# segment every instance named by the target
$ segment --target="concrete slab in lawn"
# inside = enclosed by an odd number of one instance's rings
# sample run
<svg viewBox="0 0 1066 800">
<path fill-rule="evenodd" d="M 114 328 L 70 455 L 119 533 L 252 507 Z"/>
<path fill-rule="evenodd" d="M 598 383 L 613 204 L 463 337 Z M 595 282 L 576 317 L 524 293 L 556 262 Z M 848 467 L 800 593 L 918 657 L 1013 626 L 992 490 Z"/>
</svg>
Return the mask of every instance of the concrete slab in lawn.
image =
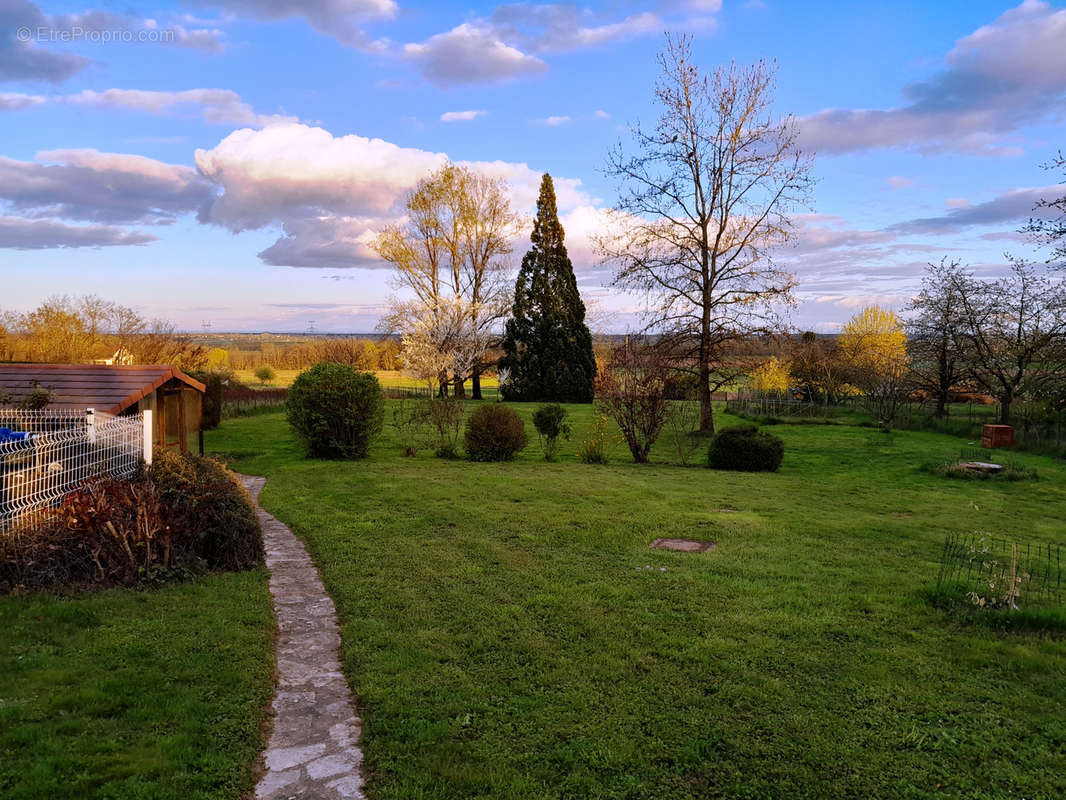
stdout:
<svg viewBox="0 0 1066 800">
<path fill-rule="evenodd" d="M 715 549 L 716 543 L 712 541 L 686 539 L 678 538 L 660 538 L 655 540 L 651 543 L 651 547 L 659 549 L 664 549 L 685 552 L 707 552 Z"/>
</svg>

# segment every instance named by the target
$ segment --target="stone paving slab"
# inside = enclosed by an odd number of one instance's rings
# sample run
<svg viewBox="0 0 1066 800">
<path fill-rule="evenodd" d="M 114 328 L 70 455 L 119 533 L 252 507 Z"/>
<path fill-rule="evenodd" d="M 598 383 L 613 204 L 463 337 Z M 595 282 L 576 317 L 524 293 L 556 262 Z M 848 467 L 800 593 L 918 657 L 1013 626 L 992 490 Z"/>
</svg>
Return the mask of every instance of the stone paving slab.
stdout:
<svg viewBox="0 0 1066 800">
<path fill-rule="evenodd" d="M 273 728 L 263 759 L 265 771 L 256 788 L 256 800 L 364 800 L 360 748 L 361 722 L 355 713 L 353 699 L 341 669 L 338 652 L 340 638 L 335 609 L 303 544 L 286 526 L 257 506 L 257 512 L 263 527 L 267 565 L 271 572 L 270 587 L 279 629 L 276 658 L 278 683 L 273 704 Z M 256 500 L 266 480 L 262 477 L 241 476 L 245 486 Z"/>
</svg>

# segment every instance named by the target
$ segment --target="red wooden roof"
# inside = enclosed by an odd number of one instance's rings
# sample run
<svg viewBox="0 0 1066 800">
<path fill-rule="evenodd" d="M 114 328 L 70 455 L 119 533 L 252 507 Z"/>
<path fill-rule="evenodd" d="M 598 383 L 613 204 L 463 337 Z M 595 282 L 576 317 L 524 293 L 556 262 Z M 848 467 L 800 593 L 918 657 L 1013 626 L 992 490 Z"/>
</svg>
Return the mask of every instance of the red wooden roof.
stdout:
<svg viewBox="0 0 1066 800">
<path fill-rule="evenodd" d="M 24 363 L 0 364 L 0 394 L 7 394 L 15 404 L 31 391 L 35 382 L 52 393 L 52 399 L 47 408 L 93 408 L 98 412 L 115 415 L 130 407 L 168 381 L 176 379 L 201 392 L 205 391 L 204 385 L 172 366 L 69 365 Z"/>
</svg>

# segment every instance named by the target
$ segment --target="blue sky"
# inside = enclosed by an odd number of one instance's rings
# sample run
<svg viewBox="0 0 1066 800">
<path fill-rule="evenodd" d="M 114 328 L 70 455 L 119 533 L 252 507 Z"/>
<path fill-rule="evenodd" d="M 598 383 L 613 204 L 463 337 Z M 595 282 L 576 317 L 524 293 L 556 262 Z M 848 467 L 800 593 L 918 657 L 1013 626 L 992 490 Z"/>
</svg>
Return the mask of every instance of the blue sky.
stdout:
<svg viewBox="0 0 1066 800">
<path fill-rule="evenodd" d="M 446 157 L 509 179 L 519 208 L 531 212 L 541 171 L 553 173 L 582 291 L 597 307 L 599 324 L 618 331 L 639 325 L 640 300 L 612 291 L 587 238 L 618 192 L 602 172 L 607 149 L 626 136 L 627 123 L 654 121 L 655 56 L 666 30 L 692 33 L 701 67 L 766 58 L 778 61 L 777 112 L 798 117 L 804 147 L 816 153 L 814 207 L 796 217 L 796 246 L 778 254 L 800 279 L 794 325 L 830 331 L 868 302 L 902 307 L 928 261 L 955 256 L 990 274 L 1002 268 L 1004 252 L 1043 257 L 1016 234 L 1038 198 L 1066 194 L 1060 175 L 1039 168 L 1066 144 L 1066 8 L 1052 3 L 936 2 L 852 3 L 706 0 L 583 4 L 478 4 L 392 0 L 210 0 L 182 3 L 59 3 L 0 0 L 0 270 L 6 277 L 6 307 L 24 311 L 54 293 L 98 293 L 190 329 L 249 330 L 371 330 L 389 293 L 388 272 L 366 247 L 375 230 L 396 218 L 403 192 Z"/>
</svg>

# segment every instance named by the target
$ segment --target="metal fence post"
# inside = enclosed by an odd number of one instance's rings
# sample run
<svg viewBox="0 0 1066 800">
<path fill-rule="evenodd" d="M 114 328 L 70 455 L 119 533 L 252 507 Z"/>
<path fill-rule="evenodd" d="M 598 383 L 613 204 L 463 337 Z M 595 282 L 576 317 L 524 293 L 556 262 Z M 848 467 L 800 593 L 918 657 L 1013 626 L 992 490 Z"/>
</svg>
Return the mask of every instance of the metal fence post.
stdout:
<svg viewBox="0 0 1066 800">
<path fill-rule="evenodd" d="M 85 419 L 87 438 L 89 445 L 95 445 L 97 440 L 96 434 L 95 415 L 94 408 L 85 408 Z"/>
<path fill-rule="evenodd" d="M 153 431 L 152 420 L 153 414 L 152 410 L 148 409 L 142 412 L 143 436 L 143 457 L 146 464 L 151 465 L 152 461 L 153 437 Z"/>
</svg>

